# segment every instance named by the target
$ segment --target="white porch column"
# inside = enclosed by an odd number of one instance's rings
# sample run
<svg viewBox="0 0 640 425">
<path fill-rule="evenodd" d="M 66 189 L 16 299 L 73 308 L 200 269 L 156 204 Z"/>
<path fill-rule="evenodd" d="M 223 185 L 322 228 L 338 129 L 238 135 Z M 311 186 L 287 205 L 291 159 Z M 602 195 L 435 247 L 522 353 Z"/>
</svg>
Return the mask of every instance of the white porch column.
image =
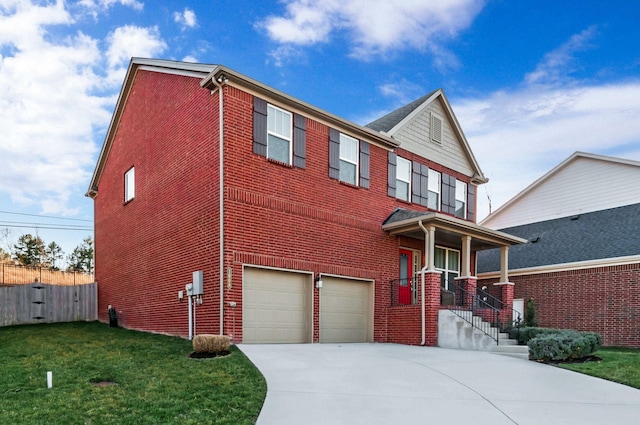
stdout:
<svg viewBox="0 0 640 425">
<path fill-rule="evenodd" d="M 426 259 L 428 268 L 426 269 L 429 271 L 435 271 L 435 230 L 436 232 L 435 226 L 428 226 L 425 235 L 425 252 L 427 257 Z"/>
<path fill-rule="evenodd" d="M 508 277 L 508 256 L 509 246 L 503 246 L 500 251 L 501 257 L 500 278 L 500 282 L 509 282 Z"/>
<path fill-rule="evenodd" d="M 464 235 L 461 237 L 462 241 L 461 264 L 461 277 L 470 277 L 471 275 L 470 269 L 471 261 L 471 236 Z"/>
</svg>

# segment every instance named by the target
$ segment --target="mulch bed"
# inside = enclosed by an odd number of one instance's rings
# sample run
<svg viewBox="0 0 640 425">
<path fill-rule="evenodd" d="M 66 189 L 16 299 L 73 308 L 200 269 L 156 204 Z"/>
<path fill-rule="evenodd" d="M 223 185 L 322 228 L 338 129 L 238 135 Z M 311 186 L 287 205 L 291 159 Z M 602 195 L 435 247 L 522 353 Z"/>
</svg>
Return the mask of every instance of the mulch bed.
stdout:
<svg viewBox="0 0 640 425">
<path fill-rule="evenodd" d="M 221 351 L 223 352 L 211 353 L 205 353 L 193 352 L 188 355 L 189 358 L 198 359 L 210 358 L 219 357 L 224 357 L 229 355 L 232 353 L 229 351 Z"/>
<path fill-rule="evenodd" d="M 538 362 L 555 365 L 560 364 L 577 364 L 589 362 L 598 362 L 604 360 L 596 355 L 587 356 L 582 358 L 569 360 L 537 360 Z"/>
</svg>

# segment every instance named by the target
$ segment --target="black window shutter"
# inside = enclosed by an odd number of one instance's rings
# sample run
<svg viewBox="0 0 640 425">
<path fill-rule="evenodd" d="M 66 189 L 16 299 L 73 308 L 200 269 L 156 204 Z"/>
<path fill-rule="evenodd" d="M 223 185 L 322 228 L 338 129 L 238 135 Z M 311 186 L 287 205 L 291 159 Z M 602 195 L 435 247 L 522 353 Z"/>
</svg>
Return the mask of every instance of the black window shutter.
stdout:
<svg viewBox="0 0 640 425">
<path fill-rule="evenodd" d="M 331 127 L 329 130 L 329 177 L 335 179 L 339 179 L 340 175 L 340 166 L 339 155 L 340 151 L 339 132 Z"/>
<path fill-rule="evenodd" d="M 360 153 L 359 157 L 360 167 L 360 174 L 359 185 L 364 188 L 368 189 L 370 186 L 370 144 L 364 141 L 359 141 L 360 149 Z"/>
<path fill-rule="evenodd" d="M 306 168 L 306 117 L 297 114 L 293 114 L 293 166 L 301 168 Z"/>
<path fill-rule="evenodd" d="M 412 202 L 414 203 L 421 204 L 421 181 L 420 176 L 421 168 L 421 164 L 416 161 L 412 161 L 412 178 L 411 176 L 412 184 Z"/>
<path fill-rule="evenodd" d="M 473 184 L 468 184 L 467 186 L 468 190 L 467 201 L 467 219 L 468 219 L 475 222 L 475 209 L 476 201 L 475 203 L 476 186 L 472 185 Z"/>
<path fill-rule="evenodd" d="M 267 155 L 267 102 L 264 100 L 254 96 L 253 119 L 253 152 L 258 155 L 265 156 Z"/>
<path fill-rule="evenodd" d="M 396 196 L 396 168 L 397 160 L 395 152 L 389 152 L 388 155 L 388 195 L 394 197 Z"/>
<path fill-rule="evenodd" d="M 442 211 L 451 214 L 455 214 L 455 177 L 442 172 Z"/>
<path fill-rule="evenodd" d="M 420 196 L 421 198 L 421 202 L 420 204 L 424 206 L 428 206 L 428 172 L 429 170 L 427 166 L 421 163 L 420 184 L 420 188 L 421 192 Z"/>
</svg>

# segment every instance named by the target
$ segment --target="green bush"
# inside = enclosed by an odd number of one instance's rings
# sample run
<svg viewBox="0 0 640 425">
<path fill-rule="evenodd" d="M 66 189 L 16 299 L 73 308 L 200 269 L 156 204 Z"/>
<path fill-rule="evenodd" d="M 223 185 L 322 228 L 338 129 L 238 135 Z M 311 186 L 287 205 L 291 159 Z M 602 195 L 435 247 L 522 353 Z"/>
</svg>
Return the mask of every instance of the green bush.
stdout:
<svg viewBox="0 0 640 425">
<path fill-rule="evenodd" d="M 527 302 L 524 314 L 524 325 L 528 327 L 536 327 L 538 326 L 535 301 L 532 297 Z"/>
<path fill-rule="evenodd" d="M 530 360 L 560 361 L 573 360 L 590 356 L 601 346 L 601 337 L 598 333 L 580 332 L 572 330 L 549 330 L 553 332 L 543 333 L 539 333 L 533 338 L 528 341 Z"/>
<path fill-rule="evenodd" d="M 522 328 L 512 330 L 510 336 L 512 339 L 516 339 L 520 345 L 525 345 L 532 339 L 540 335 L 544 334 L 557 333 L 562 330 L 549 328 L 531 327 L 520 327 Z"/>
</svg>

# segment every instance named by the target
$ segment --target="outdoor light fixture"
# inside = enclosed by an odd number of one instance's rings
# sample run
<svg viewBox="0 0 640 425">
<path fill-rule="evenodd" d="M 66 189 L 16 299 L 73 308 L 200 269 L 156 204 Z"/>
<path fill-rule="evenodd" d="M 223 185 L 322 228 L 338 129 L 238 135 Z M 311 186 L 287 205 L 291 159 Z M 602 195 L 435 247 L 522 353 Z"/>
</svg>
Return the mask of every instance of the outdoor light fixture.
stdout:
<svg viewBox="0 0 640 425">
<path fill-rule="evenodd" d="M 323 282 L 320 276 L 321 275 L 317 275 L 315 279 L 316 284 L 316 288 L 322 288 L 323 286 Z"/>
</svg>

